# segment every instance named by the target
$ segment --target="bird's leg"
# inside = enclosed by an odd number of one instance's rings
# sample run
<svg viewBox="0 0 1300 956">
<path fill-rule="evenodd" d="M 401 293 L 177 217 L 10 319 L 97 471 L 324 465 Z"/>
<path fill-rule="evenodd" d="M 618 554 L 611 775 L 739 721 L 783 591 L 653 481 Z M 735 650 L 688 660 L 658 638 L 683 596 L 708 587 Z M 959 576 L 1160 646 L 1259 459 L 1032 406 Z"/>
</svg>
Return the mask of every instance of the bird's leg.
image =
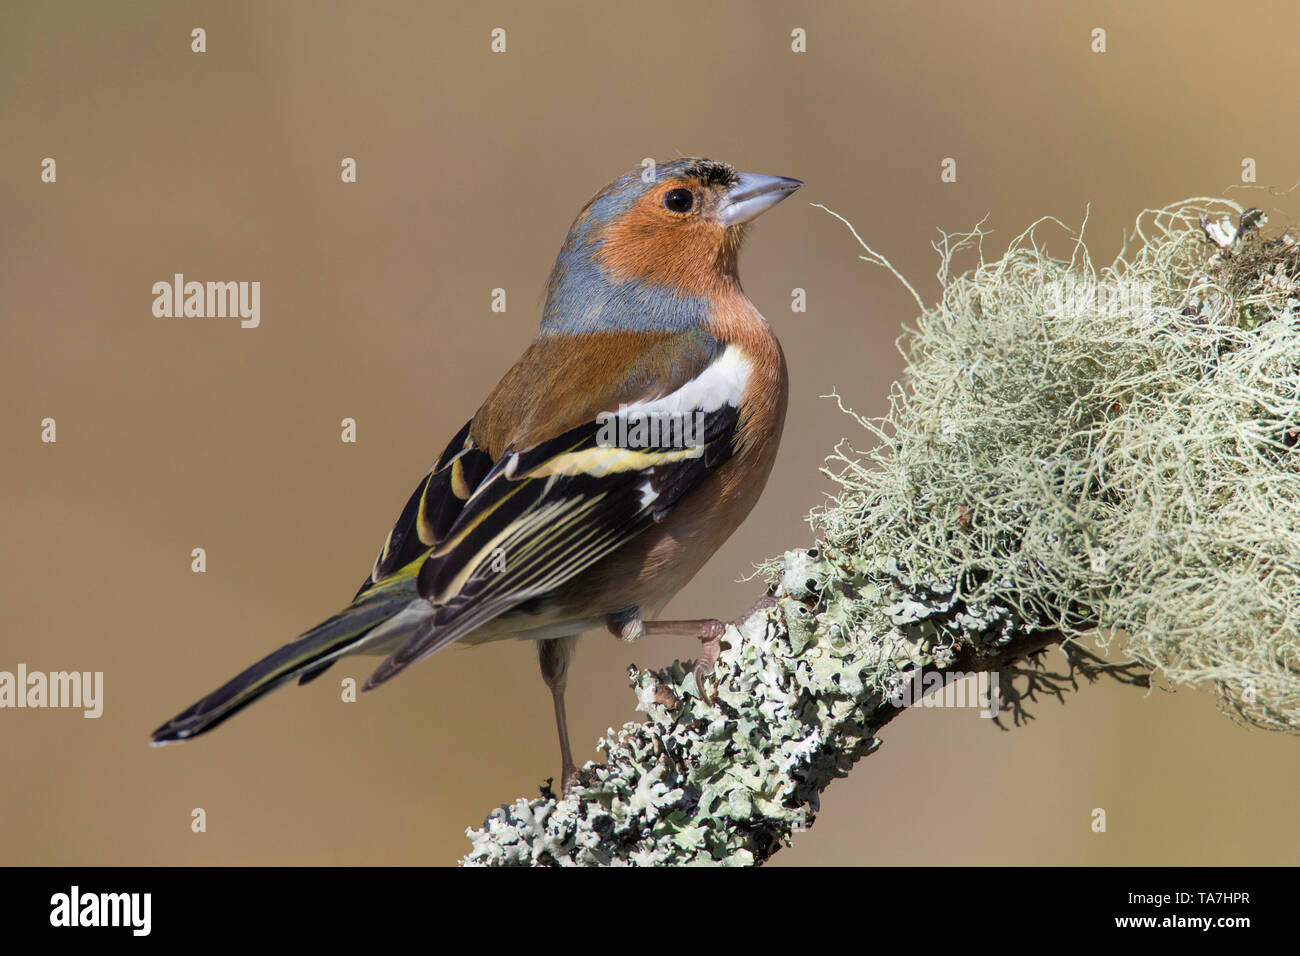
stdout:
<svg viewBox="0 0 1300 956">
<path fill-rule="evenodd" d="M 694 665 L 693 673 L 702 698 L 709 704 L 711 700 L 705 685 L 705 678 L 712 674 L 722 647 L 722 637 L 729 625 L 738 626 L 755 613 L 775 605 L 775 598 L 766 595 L 753 605 L 749 611 L 732 621 L 724 621 L 717 619 L 697 619 L 670 621 L 644 621 L 637 607 L 607 616 L 605 625 L 613 634 L 629 642 L 648 635 L 693 636 L 702 642 L 701 652 Z"/>
<path fill-rule="evenodd" d="M 538 657 L 542 675 L 552 693 L 562 761 L 561 780 L 561 796 L 575 783 L 577 771 L 572 757 L 568 733 L 564 694 L 567 682 L 567 672 L 576 647 L 577 635 L 538 641 Z"/>
</svg>

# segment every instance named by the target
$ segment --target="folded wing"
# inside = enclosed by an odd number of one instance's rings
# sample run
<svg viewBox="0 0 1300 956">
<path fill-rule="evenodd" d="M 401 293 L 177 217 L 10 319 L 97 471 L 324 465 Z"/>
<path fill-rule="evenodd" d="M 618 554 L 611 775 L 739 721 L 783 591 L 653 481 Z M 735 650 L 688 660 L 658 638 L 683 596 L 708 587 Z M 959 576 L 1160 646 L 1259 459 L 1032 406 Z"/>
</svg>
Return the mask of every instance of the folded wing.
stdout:
<svg viewBox="0 0 1300 956">
<path fill-rule="evenodd" d="M 514 607 L 555 590 L 664 517 L 732 455 L 749 363 L 735 346 L 713 348 L 693 362 L 692 375 L 668 393 L 625 404 L 520 451 L 508 445 L 494 462 L 463 432 L 464 452 L 449 452 L 412 497 L 379 558 L 372 580 L 419 562 L 418 591 L 431 604 L 432 617 L 406 640 L 374 673 L 365 686 L 372 687 Z M 469 494 L 460 499 L 471 478 L 476 480 Z"/>
</svg>

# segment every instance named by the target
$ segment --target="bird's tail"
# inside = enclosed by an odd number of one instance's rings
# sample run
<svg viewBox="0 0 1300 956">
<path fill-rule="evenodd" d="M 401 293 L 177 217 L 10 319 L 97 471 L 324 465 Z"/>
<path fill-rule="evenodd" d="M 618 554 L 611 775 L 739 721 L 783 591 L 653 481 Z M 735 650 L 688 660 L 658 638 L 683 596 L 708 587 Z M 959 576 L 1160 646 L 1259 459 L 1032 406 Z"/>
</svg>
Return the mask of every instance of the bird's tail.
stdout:
<svg viewBox="0 0 1300 956">
<path fill-rule="evenodd" d="M 152 732 L 152 743 L 162 744 L 182 741 L 212 729 L 266 693 L 295 678 L 304 684 L 326 669 L 338 658 L 372 641 L 382 627 L 411 606 L 412 595 L 397 589 L 393 592 L 370 595 L 318 625 L 297 639 L 275 651 Z"/>
</svg>

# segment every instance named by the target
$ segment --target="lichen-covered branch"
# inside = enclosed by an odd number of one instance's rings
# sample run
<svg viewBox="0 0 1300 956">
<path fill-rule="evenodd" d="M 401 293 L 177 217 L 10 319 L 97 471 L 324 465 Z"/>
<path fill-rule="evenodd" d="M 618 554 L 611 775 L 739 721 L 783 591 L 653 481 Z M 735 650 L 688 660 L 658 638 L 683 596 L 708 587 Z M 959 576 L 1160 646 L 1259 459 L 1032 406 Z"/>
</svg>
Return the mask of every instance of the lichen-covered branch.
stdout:
<svg viewBox="0 0 1300 956">
<path fill-rule="evenodd" d="M 999 607 L 974 609 L 948 597 L 902 589 L 884 580 L 846 574 L 832 560 L 814 550 L 787 553 L 775 607 L 757 612 L 731 633 L 714 673 L 716 701 L 703 701 L 690 670 L 677 663 L 664 671 L 632 671 L 632 681 L 645 722 L 628 725 L 601 741 L 607 762 L 584 770 L 582 782 L 558 801 L 549 795 L 496 810 L 472 837 L 474 847 L 465 862 L 489 864 L 749 864 L 763 861 L 789 841 L 792 831 L 812 824 L 822 789 L 881 744 L 875 733 L 903 709 L 889 700 L 889 677 L 908 667 L 930 672 L 996 671 L 1059 639 L 1056 631 L 1026 629 Z"/>
<path fill-rule="evenodd" d="M 824 788 L 880 745 L 879 730 L 902 711 L 898 693 L 943 682 L 943 675 L 993 672 L 998 695 L 982 704 L 1024 719 L 1026 703 L 1104 674 L 1140 685 L 1155 671 L 1169 684 L 1212 686 L 1228 714 L 1248 724 L 1290 732 L 1300 731 L 1300 245 L 1287 236 L 1262 238 L 1259 213 L 1218 201 L 1198 200 L 1140 216 L 1128 254 L 1095 269 L 1079 234 L 1068 236 L 1069 259 L 1052 258 L 1030 228 L 1000 257 L 954 277 L 953 256 L 979 247 L 980 232 L 941 240 L 943 299 L 920 316 L 906 346 L 907 370 L 884 420 L 858 419 L 875 441 L 866 454 L 842 444 L 830 461 L 841 494 L 813 514 L 817 547 L 788 553 L 767 568 L 776 603 L 730 632 L 715 671 L 716 700 L 706 701 L 683 666 L 630 674 L 644 719 L 605 737 L 606 762 L 588 766 L 568 793 L 504 805 L 474 831 L 466 864 L 760 864 L 812 822 Z M 1067 671 L 1050 671 L 1036 655 L 1055 643 L 1065 652 Z M 1235 226 L 1219 219 L 1225 208 L 1242 215 Z M 1108 659 L 1121 643 L 1126 659 Z"/>
</svg>

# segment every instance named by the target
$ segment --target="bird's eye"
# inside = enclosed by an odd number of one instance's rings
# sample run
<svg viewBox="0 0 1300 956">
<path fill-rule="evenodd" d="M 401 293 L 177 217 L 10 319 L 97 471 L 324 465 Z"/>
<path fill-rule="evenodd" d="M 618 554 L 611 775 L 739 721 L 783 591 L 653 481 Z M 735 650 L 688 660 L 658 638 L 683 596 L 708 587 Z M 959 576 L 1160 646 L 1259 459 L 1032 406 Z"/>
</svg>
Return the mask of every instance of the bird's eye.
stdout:
<svg viewBox="0 0 1300 956">
<path fill-rule="evenodd" d="M 692 208 L 695 201 L 694 194 L 687 188 L 675 188 L 667 192 L 663 198 L 663 204 L 666 209 L 675 213 L 688 213 Z"/>
</svg>

